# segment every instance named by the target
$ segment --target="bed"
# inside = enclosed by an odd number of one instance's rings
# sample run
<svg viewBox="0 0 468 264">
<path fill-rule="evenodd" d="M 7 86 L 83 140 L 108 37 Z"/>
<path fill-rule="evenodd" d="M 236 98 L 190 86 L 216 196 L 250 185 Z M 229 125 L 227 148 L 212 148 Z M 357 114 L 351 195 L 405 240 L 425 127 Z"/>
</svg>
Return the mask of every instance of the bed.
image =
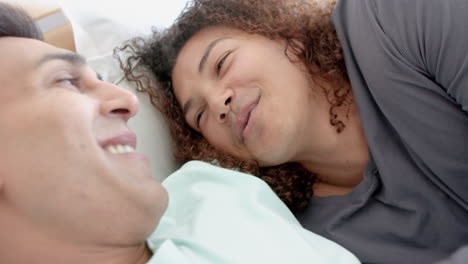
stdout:
<svg viewBox="0 0 468 264">
<path fill-rule="evenodd" d="M 107 0 L 89 1 L 60 0 L 60 3 L 49 3 L 42 5 L 38 2 L 22 3 L 25 8 L 33 17 L 43 32 L 48 43 L 80 54 L 86 57 L 89 65 L 102 75 L 104 80 L 116 84 L 137 94 L 140 101 L 140 112 L 129 121 L 129 126 L 138 136 L 137 150 L 146 154 L 151 161 L 152 176 L 162 182 L 169 194 L 169 205 L 156 230 L 147 240 L 147 244 L 155 253 L 150 263 L 208 263 L 203 260 L 213 263 L 306 263 L 312 262 L 327 263 L 360 263 L 353 255 L 335 243 L 305 230 L 265 182 L 256 177 L 233 170 L 224 169 L 214 165 L 198 161 L 192 161 L 180 167 L 172 157 L 172 143 L 168 129 L 161 115 L 151 105 L 146 95 L 136 91 L 135 86 L 125 80 L 118 64 L 113 55 L 113 49 L 129 38 L 151 34 L 152 26 L 163 27 L 170 25 L 185 4 L 187 0 L 172 0 L 169 5 L 160 1 L 139 0 L 125 1 L 111 1 Z M 138 13 L 128 12 L 136 6 L 140 7 Z"/>
</svg>

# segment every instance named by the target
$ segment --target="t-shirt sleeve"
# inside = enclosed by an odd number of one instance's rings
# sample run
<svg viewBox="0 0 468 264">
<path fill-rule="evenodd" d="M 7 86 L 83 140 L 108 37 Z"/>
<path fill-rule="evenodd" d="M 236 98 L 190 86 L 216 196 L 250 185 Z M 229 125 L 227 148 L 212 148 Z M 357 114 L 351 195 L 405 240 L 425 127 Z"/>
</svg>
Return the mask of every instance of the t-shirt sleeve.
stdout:
<svg viewBox="0 0 468 264">
<path fill-rule="evenodd" d="M 349 0 L 348 6 L 355 9 L 353 13 L 347 13 L 351 16 L 365 15 L 359 20 L 351 18 L 350 22 L 367 23 L 372 32 L 362 30 L 359 37 L 352 33 L 359 47 L 352 43 L 354 49 L 361 49 L 369 55 L 366 59 L 375 60 L 368 65 L 376 66 L 371 72 L 375 74 L 388 70 L 387 77 L 393 73 L 400 74 L 398 69 L 394 70 L 390 67 L 397 67 L 401 70 L 406 68 L 419 73 L 449 95 L 455 104 L 461 106 L 464 111 L 468 113 L 468 0 L 394 0 L 390 1 L 382 0 Z M 379 57 L 373 57 L 372 51 L 383 52 L 388 61 L 393 61 L 393 65 L 389 64 L 383 64 Z M 373 43 L 372 37 L 366 39 L 366 34 L 374 34 L 378 43 Z M 408 84 L 417 85 L 418 80 L 414 81 L 400 79 Z M 366 50 L 369 45 L 379 44 L 379 47 Z M 359 27 L 359 23 L 354 26 Z M 352 42 L 353 36 L 350 36 Z M 367 45 L 363 43 L 368 41 Z"/>
<path fill-rule="evenodd" d="M 399 148 L 405 150 L 403 154 L 408 156 L 414 166 L 453 198 L 468 208 L 468 139 L 468 71 L 468 0 L 343 0 L 338 2 L 339 7 L 334 10 L 333 20 L 345 54 L 345 61 L 368 141 L 378 166 L 391 166 L 391 154 L 382 159 L 380 154 L 391 149 L 378 146 L 386 146 L 383 135 L 398 140 Z M 394 164 L 393 173 L 399 171 L 398 164 Z M 401 175 L 397 177 L 406 177 L 410 175 Z"/>
<path fill-rule="evenodd" d="M 468 245 L 462 247 L 455 252 L 448 258 L 438 262 L 435 264 L 464 264 L 467 262 L 468 258 Z"/>
<path fill-rule="evenodd" d="M 381 24 L 391 42 L 394 42 L 400 55 L 406 58 L 406 62 L 440 86 L 464 111 L 468 113 L 468 4 L 467 0 L 408 0 L 386 1 L 376 1 L 376 8 L 381 18 Z"/>
</svg>

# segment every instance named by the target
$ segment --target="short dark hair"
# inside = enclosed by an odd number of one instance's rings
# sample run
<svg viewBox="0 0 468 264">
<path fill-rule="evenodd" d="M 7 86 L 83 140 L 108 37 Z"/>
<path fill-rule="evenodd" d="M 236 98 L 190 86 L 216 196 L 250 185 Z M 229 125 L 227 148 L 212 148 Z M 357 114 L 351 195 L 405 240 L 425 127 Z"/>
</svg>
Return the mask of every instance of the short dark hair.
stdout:
<svg viewBox="0 0 468 264">
<path fill-rule="evenodd" d="M 0 3 L 0 37 L 18 37 L 35 39 L 40 40 L 44 40 L 42 32 L 37 25 L 29 15 L 21 8 L 5 3 Z"/>
</svg>

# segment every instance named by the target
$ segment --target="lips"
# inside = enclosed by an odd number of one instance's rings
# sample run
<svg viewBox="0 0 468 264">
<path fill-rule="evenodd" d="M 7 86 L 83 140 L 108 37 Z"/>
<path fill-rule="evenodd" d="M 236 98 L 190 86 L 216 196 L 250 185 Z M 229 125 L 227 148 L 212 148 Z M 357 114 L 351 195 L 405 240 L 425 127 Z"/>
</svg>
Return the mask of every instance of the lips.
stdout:
<svg viewBox="0 0 468 264">
<path fill-rule="evenodd" d="M 136 148 L 137 140 L 136 135 L 132 132 L 128 131 L 119 135 L 99 142 L 99 145 L 104 148 L 108 146 L 118 146 L 116 145 L 128 146 L 132 147 L 134 149 Z"/>
<path fill-rule="evenodd" d="M 244 139 L 245 130 L 250 120 L 252 111 L 255 109 L 259 101 L 260 97 L 256 97 L 253 101 L 249 102 L 243 106 L 240 110 L 237 115 L 236 122 L 236 128 L 238 137 L 243 141 Z"/>
</svg>

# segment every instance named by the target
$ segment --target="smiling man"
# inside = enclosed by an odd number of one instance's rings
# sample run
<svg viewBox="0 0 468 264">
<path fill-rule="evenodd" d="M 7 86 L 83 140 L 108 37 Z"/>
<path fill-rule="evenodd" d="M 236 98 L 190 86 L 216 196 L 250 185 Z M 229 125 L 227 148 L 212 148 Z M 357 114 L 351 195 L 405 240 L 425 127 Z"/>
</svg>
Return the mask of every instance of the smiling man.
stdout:
<svg viewBox="0 0 468 264">
<path fill-rule="evenodd" d="M 0 120 L 1 124 L 0 133 L 4 146 L 0 154 L 0 263 L 122 263 L 145 263 L 151 254 L 144 241 L 155 228 L 167 205 L 167 194 L 160 184 L 152 179 L 148 160 L 142 155 L 134 151 L 136 144 L 136 135 L 127 128 L 127 121 L 138 112 L 138 100 L 132 93 L 102 81 L 96 73 L 88 67 L 84 58 L 74 53 L 51 46 L 42 41 L 42 35 L 28 16 L 21 11 L 0 2 Z M 111 252 L 105 247 L 112 247 Z"/>
</svg>

